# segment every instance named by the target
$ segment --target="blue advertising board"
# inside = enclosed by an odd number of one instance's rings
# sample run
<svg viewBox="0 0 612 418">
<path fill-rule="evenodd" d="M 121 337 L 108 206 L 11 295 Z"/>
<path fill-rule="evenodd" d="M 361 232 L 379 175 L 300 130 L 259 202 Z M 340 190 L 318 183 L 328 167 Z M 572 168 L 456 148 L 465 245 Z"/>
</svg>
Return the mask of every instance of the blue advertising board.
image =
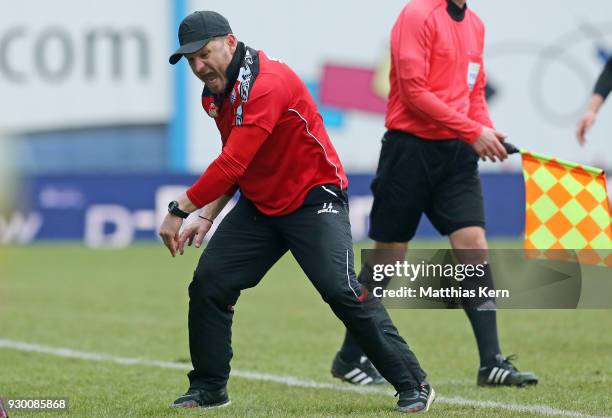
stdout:
<svg viewBox="0 0 612 418">
<path fill-rule="evenodd" d="M 28 203 L 27 208 L 9 214 L 3 219 L 0 239 L 6 243 L 29 243 L 34 241 L 71 240 L 83 241 L 93 247 L 122 247 L 138 240 L 157 240 L 157 228 L 166 211 L 167 203 L 183 191 L 196 180 L 198 176 L 165 174 L 153 175 L 77 175 L 35 176 L 24 179 L 23 189 Z M 520 173 L 488 174 L 482 174 L 488 236 L 518 237 L 522 234 L 524 222 L 524 185 Z M 349 174 L 349 191 L 354 241 L 367 240 L 368 216 L 372 201 L 369 186 L 372 178 L 371 174 Z M 438 234 L 424 216 L 417 232 L 419 237 L 434 237 Z"/>
</svg>

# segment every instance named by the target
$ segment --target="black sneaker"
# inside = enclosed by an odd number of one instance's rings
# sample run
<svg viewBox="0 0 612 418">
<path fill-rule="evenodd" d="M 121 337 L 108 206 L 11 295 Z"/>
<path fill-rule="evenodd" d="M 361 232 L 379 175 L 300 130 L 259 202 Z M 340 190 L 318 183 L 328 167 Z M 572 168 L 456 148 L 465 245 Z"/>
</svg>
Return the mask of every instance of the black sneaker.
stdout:
<svg viewBox="0 0 612 418">
<path fill-rule="evenodd" d="M 410 413 L 427 412 L 435 399 L 435 392 L 429 383 L 424 382 L 417 388 L 406 391 L 398 392 L 399 398 L 395 410 L 402 412 Z"/>
<path fill-rule="evenodd" d="M 349 383 L 357 385 L 377 385 L 389 383 L 385 379 L 372 364 L 367 357 L 362 356 L 359 362 L 348 363 L 342 360 L 337 352 L 332 364 L 331 374 L 335 377 Z"/>
<path fill-rule="evenodd" d="M 512 386 L 523 387 L 529 385 L 534 385 L 538 383 L 538 379 L 536 375 L 530 372 L 522 372 L 518 371 L 511 361 L 517 359 L 517 355 L 512 355 L 505 358 L 501 355 L 497 355 L 495 363 L 489 366 L 480 368 L 478 373 L 477 382 L 478 386 Z"/>
<path fill-rule="evenodd" d="M 172 408 L 202 408 L 207 409 L 226 406 L 230 404 L 231 402 L 228 396 L 227 390 L 224 386 L 222 389 L 211 391 L 200 389 L 189 389 L 187 393 L 176 399 L 171 405 Z"/>
</svg>

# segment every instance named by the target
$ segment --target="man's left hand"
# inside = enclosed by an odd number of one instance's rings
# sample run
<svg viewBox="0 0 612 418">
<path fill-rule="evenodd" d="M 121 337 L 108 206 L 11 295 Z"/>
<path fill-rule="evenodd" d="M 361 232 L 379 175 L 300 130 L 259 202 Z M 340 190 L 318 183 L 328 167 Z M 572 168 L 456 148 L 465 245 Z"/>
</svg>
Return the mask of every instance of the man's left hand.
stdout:
<svg viewBox="0 0 612 418">
<path fill-rule="evenodd" d="M 164 219 L 161 225 L 159 234 L 163 241 L 165 245 L 169 250 L 172 256 L 175 257 L 178 251 L 178 247 L 179 231 L 183 223 L 183 219 L 177 216 L 168 213 Z"/>
</svg>

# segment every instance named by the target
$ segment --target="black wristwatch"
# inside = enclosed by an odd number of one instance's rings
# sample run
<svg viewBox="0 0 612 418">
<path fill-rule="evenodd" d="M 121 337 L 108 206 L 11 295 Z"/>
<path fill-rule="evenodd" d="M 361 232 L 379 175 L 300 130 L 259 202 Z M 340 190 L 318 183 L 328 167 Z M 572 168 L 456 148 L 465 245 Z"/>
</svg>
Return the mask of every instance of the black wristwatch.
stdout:
<svg viewBox="0 0 612 418">
<path fill-rule="evenodd" d="M 177 201 L 171 201 L 168 206 L 168 212 L 172 214 L 181 218 L 186 219 L 189 215 L 190 214 L 180 209 Z"/>
</svg>

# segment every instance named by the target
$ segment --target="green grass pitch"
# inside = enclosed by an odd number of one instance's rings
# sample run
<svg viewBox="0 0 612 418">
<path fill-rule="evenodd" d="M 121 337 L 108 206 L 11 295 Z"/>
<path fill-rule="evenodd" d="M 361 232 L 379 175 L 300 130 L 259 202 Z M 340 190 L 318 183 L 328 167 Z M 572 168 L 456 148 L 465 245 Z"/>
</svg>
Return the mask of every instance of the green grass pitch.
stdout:
<svg viewBox="0 0 612 418">
<path fill-rule="evenodd" d="M 162 245 L 137 245 L 126 250 L 96 251 L 71 244 L 0 248 L 0 339 L 109 355 L 172 362 L 189 362 L 186 321 L 188 284 L 201 250 L 189 248 L 185 256 L 172 259 Z M 536 372 L 542 381 L 535 389 L 484 389 L 476 387 L 477 349 L 467 320 L 461 310 L 391 310 L 395 322 L 420 359 L 441 399 L 430 409 L 430 416 L 510 417 L 519 416 L 543 416 L 546 409 L 520 411 L 520 406 L 545 405 L 566 416 L 612 415 L 612 311 L 499 311 L 501 347 L 505 354 L 517 353 L 520 357 L 516 363 L 519 368 Z M 329 384 L 339 383 L 329 373 L 330 362 L 341 341 L 343 329 L 290 256 L 285 256 L 256 288 L 245 291 L 237 304 L 233 331 L 234 359 L 232 365 L 235 370 L 286 376 Z M 0 397 L 69 397 L 71 410 L 63 413 L 15 412 L 10 416 L 129 417 L 187 417 L 203 415 L 203 411 L 169 410 L 168 404 L 187 389 L 186 369 L 177 369 L 70 358 L 0 347 Z M 231 406 L 204 413 L 208 416 L 398 416 L 392 409 L 396 399 L 389 395 L 338 390 L 334 387 L 308 388 L 236 376 L 229 379 Z M 499 406 L 490 409 L 472 401 L 495 401 Z M 497 244 L 516 247 L 518 241 Z"/>
</svg>

